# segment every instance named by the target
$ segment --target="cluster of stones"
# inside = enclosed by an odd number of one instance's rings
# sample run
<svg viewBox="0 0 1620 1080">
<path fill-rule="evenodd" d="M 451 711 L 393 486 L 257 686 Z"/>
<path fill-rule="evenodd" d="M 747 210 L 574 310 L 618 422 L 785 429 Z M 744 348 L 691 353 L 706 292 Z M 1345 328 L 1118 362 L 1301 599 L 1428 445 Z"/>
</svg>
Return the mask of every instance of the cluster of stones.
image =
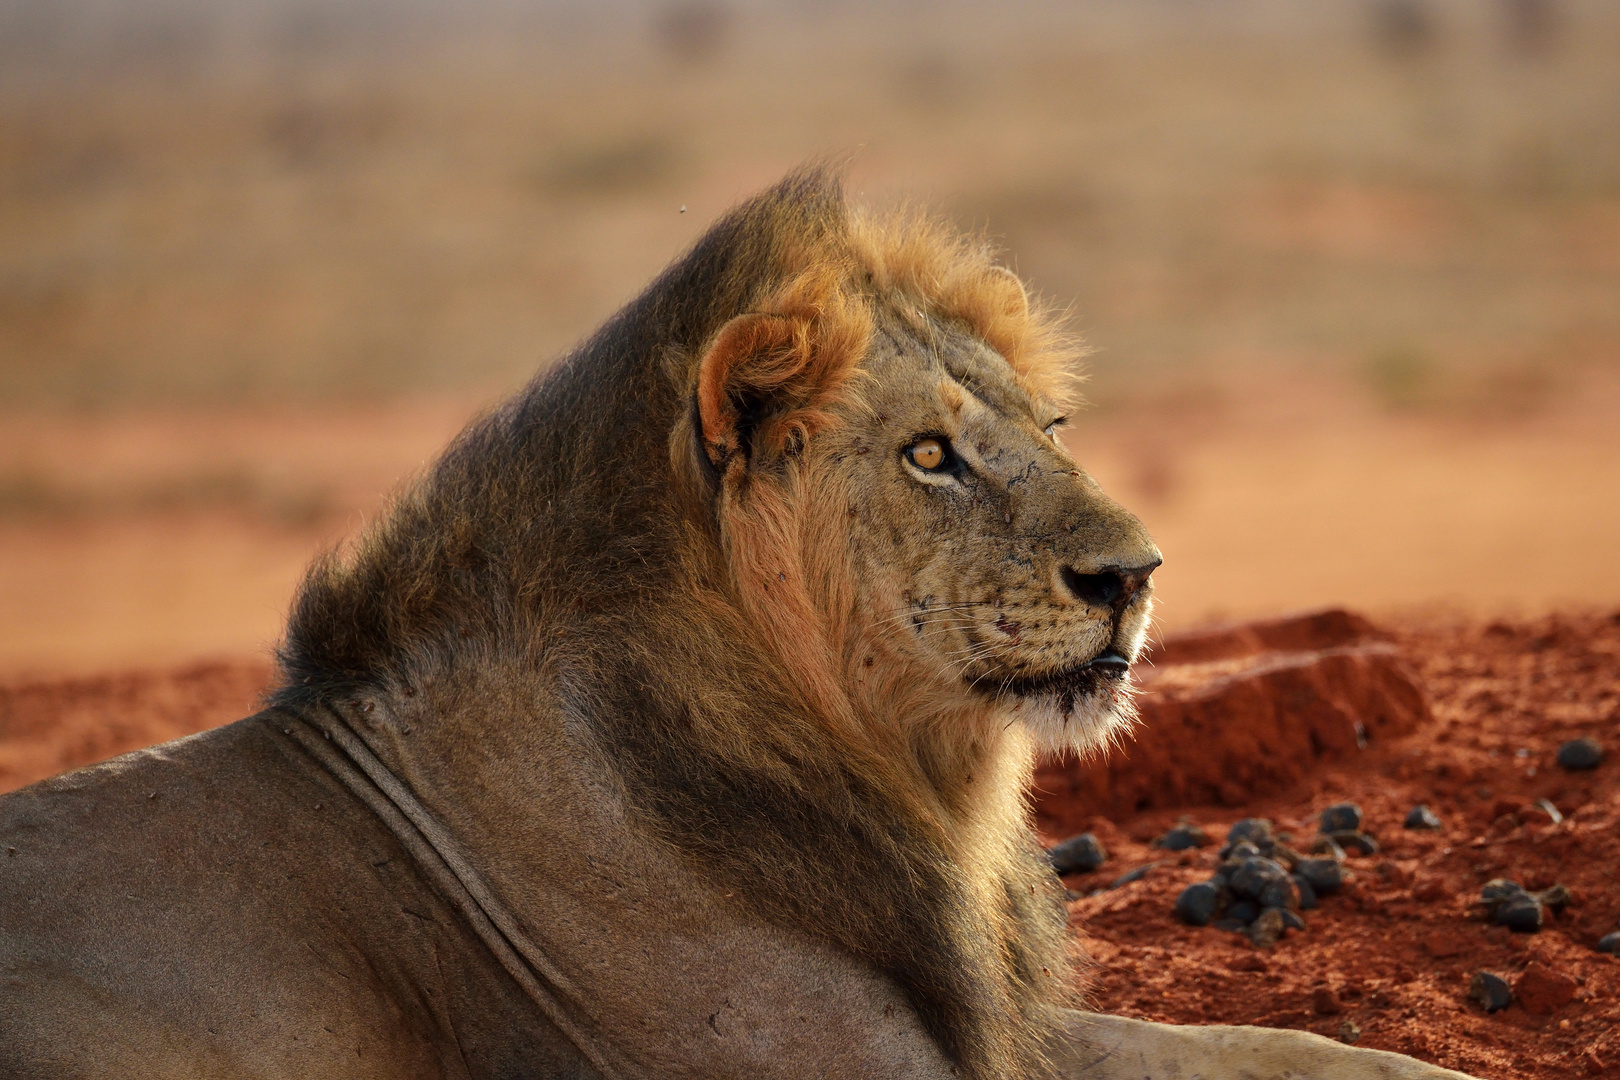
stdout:
<svg viewBox="0 0 1620 1080">
<path fill-rule="evenodd" d="M 1270 820 L 1252 817 L 1232 825 L 1220 854 L 1221 862 L 1210 880 L 1189 885 L 1177 898 L 1175 915 L 1187 924 L 1243 932 L 1259 947 L 1270 947 L 1289 929 L 1302 930 L 1305 925 L 1298 912 L 1316 907 L 1317 897 L 1337 890 L 1342 883 L 1342 849 L 1328 852 L 1326 857 L 1310 857 L 1293 850 L 1273 830 Z M 1185 842 L 1172 831 L 1157 843 L 1174 851 Z"/>
<path fill-rule="evenodd" d="M 1536 933 L 1543 927 L 1546 910 L 1560 912 L 1572 899 L 1569 891 L 1563 884 L 1556 884 L 1545 890 L 1533 893 L 1526 890 L 1518 882 L 1506 879 L 1494 879 L 1483 886 L 1479 901 L 1485 908 L 1488 921 L 1520 933 Z"/>
</svg>

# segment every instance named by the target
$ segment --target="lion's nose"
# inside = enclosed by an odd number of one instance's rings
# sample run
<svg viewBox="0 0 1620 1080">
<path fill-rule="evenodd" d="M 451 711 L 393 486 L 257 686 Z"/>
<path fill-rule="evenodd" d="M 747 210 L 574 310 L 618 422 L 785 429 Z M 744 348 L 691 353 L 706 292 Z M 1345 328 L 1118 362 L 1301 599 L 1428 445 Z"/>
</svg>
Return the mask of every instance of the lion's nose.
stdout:
<svg viewBox="0 0 1620 1080">
<path fill-rule="evenodd" d="M 1162 561 L 1157 558 L 1150 563 L 1135 567 L 1106 568 L 1090 573 L 1082 573 L 1071 567 L 1063 567 L 1061 577 L 1066 588 L 1079 600 L 1094 607 L 1107 607 L 1119 612 L 1128 606 Z"/>
</svg>

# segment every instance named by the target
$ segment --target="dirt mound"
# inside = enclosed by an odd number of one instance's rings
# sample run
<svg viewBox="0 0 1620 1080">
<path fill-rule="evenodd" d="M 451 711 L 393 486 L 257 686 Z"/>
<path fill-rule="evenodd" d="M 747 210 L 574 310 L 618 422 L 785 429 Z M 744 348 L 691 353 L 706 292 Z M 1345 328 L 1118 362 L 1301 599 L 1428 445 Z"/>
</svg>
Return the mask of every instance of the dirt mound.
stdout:
<svg viewBox="0 0 1620 1080">
<path fill-rule="evenodd" d="M 1155 807 L 1216 803 L 1233 807 L 1298 782 L 1322 762 L 1358 753 L 1358 748 L 1410 733 L 1430 719 L 1428 703 L 1391 637 L 1353 613 L 1330 611 L 1173 637 L 1152 652 L 1153 666 L 1141 669 L 1141 735 L 1113 755 L 1085 762 L 1054 761 L 1038 769 L 1035 786 L 1039 827 L 1055 836 L 1079 831 L 1092 813 L 1130 813 Z"/>
<path fill-rule="evenodd" d="M 1381 632 L 1343 612 L 1243 626 L 1176 639 L 1159 652 L 1146 725 L 1120 761 L 1091 765 L 1081 781 L 1071 769 L 1043 772 L 1042 823 L 1052 838 L 1087 827 L 1099 835 L 1112 858 L 1094 873 L 1070 876 L 1072 921 L 1094 959 L 1093 1000 L 1103 1010 L 1175 1022 L 1256 1023 L 1338 1034 L 1347 1022 L 1360 1030 L 1360 1045 L 1397 1050 L 1493 1079 L 1620 1074 L 1620 960 L 1593 951 L 1597 940 L 1620 924 L 1620 615 Z M 0 788 L 246 715 L 271 674 L 263 661 L 0 687 Z M 1168 854 L 1150 841 L 1186 814 L 1218 836 L 1239 817 L 1265 816 L 1302 839 L 1315 830 L 1314 813 L 1342 799 L 1358 801 L 1383 850 L 1349 858 L 1350 882 L 1306 915 L 1307 929 L 1262 952 L 1238 934 L 1181 925 L 1171 913 L 1178 892 L 1214 870 L 1214 848 Z M 1486 880 L 1508 876 L 1535 890 L 1563 882 L 1574 898 L 1538 935 L 1520 935 L 1487 923 L 1473 900 Z M 1481 969 L 1501 975 L 1518 995 L 1505 1010 L 1489 1015 L 1467 997 L 1470 978 Z M 1584 735 L 1609 744 L 1606 762 L 1588 772 L 1568 772 L 1553 763 L 1560 744 Z M 1407 831 L 1400 823 L 1419 802 L 1431 806 L 1442 823 L 1436 831 Z M 1112 880 L 1150 864 L 1142 878 L 1110 890 Z M 1223 788 L 1215 777 L 1261 762 Z M 1364 750 L 1353 737 L 1358 720 L 1365 731 Z"/>
<path fill-rule="evenodd" d="M 0 792 L 11 790 L 62 771 L 226 723 L 252 713 L 272 674 L 268 660 L 204 662 L 169 671 L 139 671 L 75 679 L 25 681 L 0 686 Z"/>
</svg>

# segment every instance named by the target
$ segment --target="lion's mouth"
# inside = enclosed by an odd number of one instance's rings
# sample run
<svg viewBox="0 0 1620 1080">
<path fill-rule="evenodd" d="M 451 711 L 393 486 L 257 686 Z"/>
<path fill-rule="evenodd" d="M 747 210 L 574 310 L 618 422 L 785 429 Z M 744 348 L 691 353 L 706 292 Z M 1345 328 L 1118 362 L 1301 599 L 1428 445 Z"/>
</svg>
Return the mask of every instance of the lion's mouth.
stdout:
<svg viewBox="0 0 1620 1080">
<path fill-rule="evenodd" d="M 1129 676 L 1130 662 L 1113 649 L 1108 649 L 1091 660 L 1041 675 L 1020 677 L 986 685 L 987 680 L 976 682 L 976 688 L 996 698 L 1020 698 L 1055 695 L 1066 712 L 1079 699 L 1113 690 Z"/>
</svg>

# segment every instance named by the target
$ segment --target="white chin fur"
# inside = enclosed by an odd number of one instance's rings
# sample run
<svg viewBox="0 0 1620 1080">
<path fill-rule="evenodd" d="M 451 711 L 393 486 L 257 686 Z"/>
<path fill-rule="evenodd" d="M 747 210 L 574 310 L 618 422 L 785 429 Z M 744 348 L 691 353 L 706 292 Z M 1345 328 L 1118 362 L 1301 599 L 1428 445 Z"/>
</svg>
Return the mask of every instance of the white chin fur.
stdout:
<svg viewBox="0 0 1620 1080">
<path fill-rule="evenodd" d="M 1116 740 L 1133 726 L 1137 718 L 1133 687 L 1129 679 L 1120 679 L 1115 683 L 1078 698 L 1066 710 L 1059 694 L 1052 693 L 1002 700 L 997 710 L 1004 723 L 1020 723 L 1033 737 L 1039 749 L 1051 753 L 1067 751 L 1087 755 Z"/>
<path fill-rule="evenodd" d="M 1017 722 L 1023 724 L 1035 740 L 1039 749 L 1052 753 L 1067 751 L 1088 755 L 1118 740 L 1136 724 L 1138 716 L 1134 701 L 1135 685 L 1128 676 L 1111 683 L 1103 682 L 1095 693 L 1076 698 L 1068 709 L 1060 693 L 1052 693 L 1002 701 L 998 710 L 1004 723 Z M 1152 599 L 1148 596 L 1129 613 L 1121 634 L 1124 656 L 1133 662 L 1138 658 L 1151 621 Z"/>
</svg>

